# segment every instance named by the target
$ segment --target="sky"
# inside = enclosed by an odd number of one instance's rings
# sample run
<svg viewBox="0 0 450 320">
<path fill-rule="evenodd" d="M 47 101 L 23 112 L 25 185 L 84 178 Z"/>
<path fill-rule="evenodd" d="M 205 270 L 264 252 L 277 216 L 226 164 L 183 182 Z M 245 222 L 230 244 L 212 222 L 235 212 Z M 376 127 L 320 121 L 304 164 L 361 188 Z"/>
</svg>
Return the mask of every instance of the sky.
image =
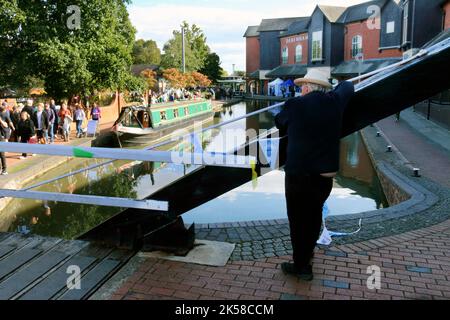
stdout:
<svg viewBox="0 0 450 320">
<path fill-rule="evenodd" d="M 138 29 L 137 38 L 155 40 L 161 50 L 166 42 L 172 37 L 173 30 L 178 29 L 184 19 L 190 24 L 196 24 L 205 32 L 208 44 L 213 52 L 217 53 L 221 59 L 223 68 L 231 73 L 235 63 L 235 70 L 245 70 L 245 41 L 243 37 L 248 25 L 259 25 L 262 19 L 289 17 L 311 16 L 316 4 L 340 6 L 349 6 L 368 1 L 362 0 L 219 0 L 134 0 L 128 9 L 132 23 Z"/>
</svg>

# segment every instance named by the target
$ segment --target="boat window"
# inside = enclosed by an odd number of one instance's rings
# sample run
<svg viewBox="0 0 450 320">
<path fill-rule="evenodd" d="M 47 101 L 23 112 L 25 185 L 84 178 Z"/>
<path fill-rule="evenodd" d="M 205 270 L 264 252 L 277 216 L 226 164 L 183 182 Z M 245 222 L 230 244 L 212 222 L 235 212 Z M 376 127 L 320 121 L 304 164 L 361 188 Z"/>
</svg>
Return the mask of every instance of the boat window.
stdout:
<svg viewBox="0 0 450 320">
<path fill-rule="evenodd" d="M 167 120 L 167 116 L 166 111 L 162 111 L 160 112 L 161 120 L 165 121 L 163 120 Z"/>
<path fill-rule="evenodd" d="M 138 112 L 136 111 L 130 111 L 124 118 L 123 122 L 124 126 L 129 127 L 133 127 L 140 128 L 142 127 L 140 122 L 138 119 Z"/>
<path fill-rule="evenodd" d="M 179 116 L 179 110 L 178 109 L 174 109 L 174 118 L 178 118 Z"/>
<path fill-rule="evenodd" d="M 186 116 L 189 115 L 189 109 L 190 108 L 186 107 L 184 108 L 184 112 Z"/>
</svg>

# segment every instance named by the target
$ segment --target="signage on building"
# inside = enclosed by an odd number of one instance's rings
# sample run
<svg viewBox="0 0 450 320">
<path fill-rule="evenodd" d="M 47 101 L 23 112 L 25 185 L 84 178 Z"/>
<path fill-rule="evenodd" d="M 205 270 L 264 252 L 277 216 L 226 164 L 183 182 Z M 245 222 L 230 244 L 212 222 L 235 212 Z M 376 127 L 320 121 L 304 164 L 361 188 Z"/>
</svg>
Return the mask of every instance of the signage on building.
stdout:
<svg viewBox="0 0 450 320">
<path fill-rule="evenodd" d="M 286 44 L 298 42 L 308 40 L 308 35 L 299 35 L 301 36 L 290 37 L 286 39 Z"/>
</svg>

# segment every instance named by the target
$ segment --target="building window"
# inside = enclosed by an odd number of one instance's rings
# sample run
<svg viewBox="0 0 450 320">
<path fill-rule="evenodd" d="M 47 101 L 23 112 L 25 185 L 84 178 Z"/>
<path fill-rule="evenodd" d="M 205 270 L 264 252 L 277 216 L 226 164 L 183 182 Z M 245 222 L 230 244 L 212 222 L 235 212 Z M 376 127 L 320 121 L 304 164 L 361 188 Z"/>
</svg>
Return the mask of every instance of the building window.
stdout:
<svg viewBox="0 0 450 320">
<path fill-rule="evenodd" d="M 302 52 L 303 48 L 302 50 L 302 45 L 297 45 L 296 48 L 295 62 L 297 63 L 301 63 L 303 59 Z"/>
<path fill-rule="evenodd" d="M 289 55 L 288 48 L 286 47 L 284 47 L 282 51 L 282 64 L 288 64 L 288 59 Z"/>
<path fill-rule="evenodd" d="M 395 21 L 389 21 L 391 22 L 387 22 L 386 28 L 386 32 L 387 34 L 394 33 L 395 31 Z"/>
<path fill-rule="evenodd" d="M 362 43 L 362 37 L 363 36 L 357 35 L 352 38 L 352 48 L 351 53 L 352 59 L 363 52 Z"/>
<path fill-rule="evenodd" d="M 312 33 L 312 61 L 322 60 L 323 56 L 322 54 L 323 50 L 322 46 L 323 40 L 323 32 L 321 31 L 317 31 Z"/>
<path fill-rule="evenodd" d="M 408 1 L 404 3 L 403 22 L 403 44 L 405 44 L 407 42 L 408 38 L 408 28 L 409 10 L 409 3 Z"/>
</svg>

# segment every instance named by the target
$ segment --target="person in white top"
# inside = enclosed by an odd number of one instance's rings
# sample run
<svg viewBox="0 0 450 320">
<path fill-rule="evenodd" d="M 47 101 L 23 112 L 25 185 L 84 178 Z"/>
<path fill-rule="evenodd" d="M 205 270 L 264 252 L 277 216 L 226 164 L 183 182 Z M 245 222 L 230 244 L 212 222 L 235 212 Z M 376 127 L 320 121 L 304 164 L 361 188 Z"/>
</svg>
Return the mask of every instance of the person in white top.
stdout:
<svg viewBox="0 0 450 320">
<path fill-rule="evenodd" d="M 82 107 L 78 104 L 76 105 L 75 116 L 77 134 L 77 138 L 81 138 L 83 135 L 83 131 L 82 124 L 86 117 L 85 113 Z"/>
</svg>

